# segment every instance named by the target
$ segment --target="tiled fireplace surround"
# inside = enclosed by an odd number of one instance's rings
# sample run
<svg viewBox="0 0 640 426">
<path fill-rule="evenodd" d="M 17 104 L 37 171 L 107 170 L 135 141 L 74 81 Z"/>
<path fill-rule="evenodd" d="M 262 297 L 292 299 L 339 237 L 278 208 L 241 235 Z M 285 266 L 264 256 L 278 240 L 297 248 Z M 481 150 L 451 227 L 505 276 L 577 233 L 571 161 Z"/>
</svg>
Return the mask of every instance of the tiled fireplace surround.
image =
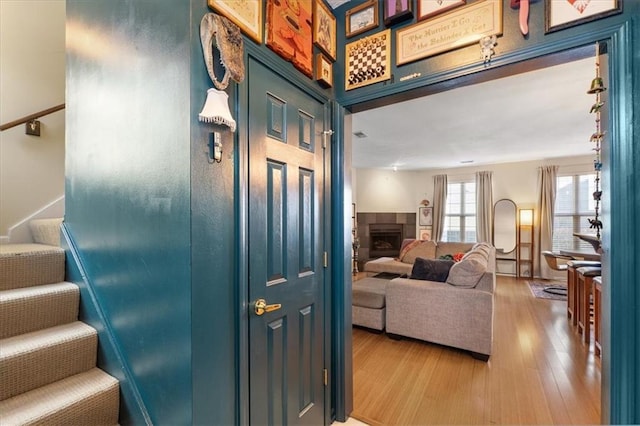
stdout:
<svg viewBox="0 0 640 426">
<path fill-rule="evenodd" d="M 397 257 L 400 249 L 399 244 L 406 238 L 416 238 L 416 213 L 391 213 L 387 212 L 377 213 L 357 212 L 357 232 L 360 243 L 360 247 L 358 253 L 358 266 L 359 270 L 363 270 L 363 266 L 368 260 L 382 256 Z M 375 236 L 377 231 L 385 243 L 385 248 L 381 250 L 372 246 L 371 230 L 373 230 Z M 398 233 L 398 238 L 393 237 L 394 233 Z M 395 247 L 386 247 L 390 244 Z"/>
</svg>

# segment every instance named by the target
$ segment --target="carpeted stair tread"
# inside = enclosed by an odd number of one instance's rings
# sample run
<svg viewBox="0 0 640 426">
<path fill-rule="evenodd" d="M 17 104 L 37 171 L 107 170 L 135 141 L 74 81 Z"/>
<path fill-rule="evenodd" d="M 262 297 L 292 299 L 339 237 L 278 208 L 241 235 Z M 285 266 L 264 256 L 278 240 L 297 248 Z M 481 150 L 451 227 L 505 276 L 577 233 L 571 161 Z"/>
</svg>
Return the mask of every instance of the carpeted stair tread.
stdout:
<svg viewBox="0 0 640 426">
<path fill-rule="evenodd" d="M 60 246 L 60 229 L 63 219 L 61 218 L 51 218 L 47 219 L 35 219 L 30 221 L 29 225 L 33 239 L 35 243 L 51 245 L 56 246 Z"/>
<path fill-rule="evenodd" d="M 7 244 L 0 246 L 0 290 L 5 290 L 60 282 L 64 280 L 65 268 L 65 253 L 61 247 L 39 244 Z"/>
<path fill-rule="evenodd" d="M 5 425 L 105 425 L 118 423 L 119 403 L 119 385 L 116 379 L 96 367 L 88 371 L 81 373 L 0 402 L 0 424 Z"/>
<path fill-rule="evenodd" d="M 73 283 L 63 282 L 61 283 L 51 284 L 0 291 L 0 339 L 51 327 L 76 321 L 78 317 L 79 295 L 79 287 Z"/>
<path fill-rule="evenodd" d="M 0 401 L 93 368 L 96 364 L 97 340 L 97 333 L 95 329 L 84 323 L 78 321 L 1 340 L 0 341 L 0 384 Z"/>
</svg>

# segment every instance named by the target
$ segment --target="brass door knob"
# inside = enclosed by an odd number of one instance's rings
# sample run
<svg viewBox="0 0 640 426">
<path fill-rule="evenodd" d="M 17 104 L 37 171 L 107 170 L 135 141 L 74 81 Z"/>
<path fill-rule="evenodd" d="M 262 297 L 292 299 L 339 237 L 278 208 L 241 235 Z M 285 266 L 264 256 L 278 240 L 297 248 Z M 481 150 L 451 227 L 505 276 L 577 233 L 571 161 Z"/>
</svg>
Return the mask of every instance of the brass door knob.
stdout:
<svg viewBox="0 0 640 426">
<path fill-rule="evenodd" d="M 280 304 L 272 304 L 268 305 L 265 299 L 259 299 L 255 302 L 254 306 L 254 310 L 256 315 L 260 316 L 264 314 L 266 312 L 271 312 L 280 309 L 282 305 Z"/>
</svg>

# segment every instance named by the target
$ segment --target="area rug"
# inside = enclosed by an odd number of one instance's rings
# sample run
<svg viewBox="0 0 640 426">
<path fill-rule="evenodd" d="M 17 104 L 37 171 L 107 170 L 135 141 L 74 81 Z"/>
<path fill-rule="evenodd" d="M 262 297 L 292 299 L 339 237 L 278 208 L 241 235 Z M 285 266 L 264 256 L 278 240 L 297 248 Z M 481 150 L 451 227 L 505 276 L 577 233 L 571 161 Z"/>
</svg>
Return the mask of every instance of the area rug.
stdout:
<svg viewBox="0 0 640 426">
<path fill-rule="evenodd" d="M 538 298 L 556 300 L 567 301 L 566 288 L 566 283 L 555 281 L 526 281 L 534 297 Z M 545 291 L 545 288 L 548 288 L 548 291 Z"/>
</svg>

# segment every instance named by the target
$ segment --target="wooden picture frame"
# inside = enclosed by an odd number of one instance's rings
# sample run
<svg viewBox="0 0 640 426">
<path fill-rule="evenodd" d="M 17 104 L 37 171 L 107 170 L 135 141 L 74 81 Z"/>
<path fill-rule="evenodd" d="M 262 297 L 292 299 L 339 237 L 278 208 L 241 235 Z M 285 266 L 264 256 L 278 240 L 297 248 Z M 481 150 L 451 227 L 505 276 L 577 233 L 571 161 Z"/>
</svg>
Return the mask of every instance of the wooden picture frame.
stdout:
<svg viewBox="0 0 640 426">
<path fill-rule="evenodd" d="M 345 18 L 345 25 L 346 37 L 349 38 L 364 32 L 378 27 L 379 21 L 378 0 L 370 0 L 364 3 L 346 11 Z"/>
<path fill-rule="evenodd" d="M 545 34 L 564 29 L 613 15 L 618 14 L 622 12 L 622 0 L 602 0 L 586 2 L 574 2 L 573 5 L 566 0 L 545 0 Z"/>
<path fill-rule="evenodd" d="M 224 16 L 236 24 L 240 28 L 243 33 L 256 42 L 261 44 L 263 39 L 263 0 L 256 0 L 244 2 L 240 2 L 236 0 L 207 0 L 208 6 L 218 13 Z"/>
<path fill-rule="evenodd" d="M 426 19 L 437 15 L 466 4 L 466 0 L 418 0 L 417 17 L 418 21 Z"/>
<path fill-rule="evenodd" d="M 333 80 L 333 75 L 332 62 L 322 53 L 317 53 L 316 56 L 316 79 L 318 83 L 325 87 L 331 87 Z"/>
<path fill-rule="evenodd" d="M 388 29 L 354 41 L 345 45 L 345 90 L 348 90 L 391 79 L 391 49 L 390 51 L 391 30 Z"/>
<path fill-rule="evenodd" d="M 418 221 L 419 226 L 432 226 L 433 222 L 433 207 L 420 207 L 419 210 Z"/>
<path fill-rule="evenodd" d="M 413 10 L 412 6 L 413 0 L 383 0 L 383 14 L 384 18 L 383 21 L 386 26 L 390 26 L 399 22 L 413 18 Z"/>
<path fill-rule="evenodd" d="M 428 228 L 420 228 L 419 231 L 419 240 L 426 241 L 431 241 L 432 237 L 432 228 L 430 227 Z"/>
<path fill-rule="evenodd" d="M 284 59 L 290 62 L 299 70 L 309 78 L 313 78 L 312 16 L 311 3 L 307 1 L 290 2 L 278 0 L 267 0 L 267 36 L 266 45 Z"/>
<path fill-rule="evenodd" d="M 314 0 L 313 19 L 313 40 L 316 46 L 328 56 L 333 61 L 335 61 L 337 57 L 336 53 L 337 49 L 336 45 L 337 27 L 336 18 L 325 4 L 323 0 Z"/>
<path fill-rule="evenodd" d="M 485 0 L 475 2 L 463 7 L 457 8 L 447 13 L 400 28 L 396 32 L 396 66 L 401 65 L 472 44 L 476 43 L 484 37 L 495 35 L 501 35 L 503 31 L 503 1 Z M 438 33 L 438 38 L 432 35 Z"/>
</svg>

